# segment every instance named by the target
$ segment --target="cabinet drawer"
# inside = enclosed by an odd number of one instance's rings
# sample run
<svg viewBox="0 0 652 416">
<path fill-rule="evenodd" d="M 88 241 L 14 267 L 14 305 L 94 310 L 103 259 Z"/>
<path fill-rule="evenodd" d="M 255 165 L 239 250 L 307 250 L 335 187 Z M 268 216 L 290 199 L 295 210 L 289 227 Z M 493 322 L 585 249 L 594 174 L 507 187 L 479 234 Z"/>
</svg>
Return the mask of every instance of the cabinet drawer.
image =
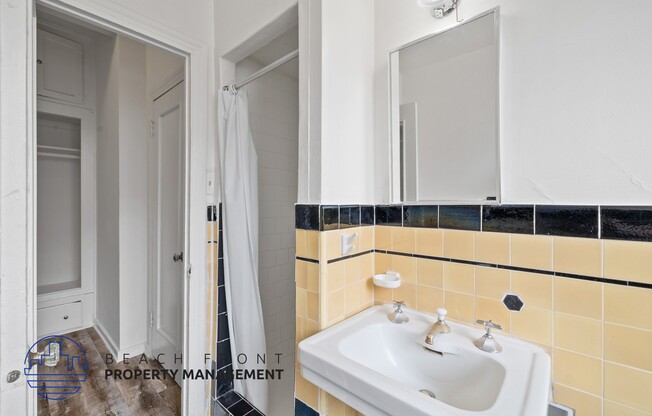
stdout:
<svg viewBox="0 0 652 416">
<path fill-rule="evenodd" d="M 64 333 L 68 330 L 77 328 L 82 325 L 82 302 L 79 301 L 40 309 L 37 312 L 37 333 L 41 336 L 51 334 L 55 334 Z"/>
</svg>

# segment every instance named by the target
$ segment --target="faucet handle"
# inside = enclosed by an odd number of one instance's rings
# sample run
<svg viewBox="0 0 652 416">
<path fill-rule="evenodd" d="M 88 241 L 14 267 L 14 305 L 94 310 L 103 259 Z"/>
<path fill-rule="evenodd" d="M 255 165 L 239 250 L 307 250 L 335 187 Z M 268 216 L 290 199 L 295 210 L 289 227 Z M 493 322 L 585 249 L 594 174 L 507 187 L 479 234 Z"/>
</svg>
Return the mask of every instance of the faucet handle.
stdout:
<svg viewBox="0 0 652 416">
<path fill-rule="evenodd" d="M 394 308 L 395 308 L 397 312 L 402 311 L 402 308 L 406 308 L 407 310 L 407 304 L 403 301 L 394 301 Z"/>
<path fill-rule="evenodd" d="M 444 321 L 447 314 L 448 313 L 446 309 L 441 307 L 436 309 L 436 312 L 438 316 L 438 320 L 440 321 Z"/>
<path fill-rule="evenodd" d="M 486 321 L 482 320 L 477 320 L 476 323 L 484 326 L 488 333 L 492 330 L 490 329 L 495 329 L 502 330 L 502 326 L 500 324 L 494 323 L 490 320 Z"/>
</svg>

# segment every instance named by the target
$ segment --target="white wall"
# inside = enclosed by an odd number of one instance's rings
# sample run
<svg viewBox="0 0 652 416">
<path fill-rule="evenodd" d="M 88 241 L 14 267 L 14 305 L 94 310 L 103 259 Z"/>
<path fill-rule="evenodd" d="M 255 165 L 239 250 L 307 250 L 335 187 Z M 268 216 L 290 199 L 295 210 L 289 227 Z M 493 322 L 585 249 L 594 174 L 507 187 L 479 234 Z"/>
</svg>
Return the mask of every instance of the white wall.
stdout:
<svg viewBox="0 0 652 416">
<path fill-rule="evenodd" d="M 119 132 L 119 84 L 118 51 L 116 39 L 103 38 L 97 42 L 96 57 L 97 101 L 97 186 L 96 190 L 97 200 L 97 256 L 96 299 L 96 319 L 104 328 L 114 343 L 119 344 L 120 340 L 119 315 L 120 298 L 119 293 L 119 160 L 118 146 Z"/>
<path fill-rule="evenodd" d="M 146 49 L 144 44 L 119 36 L 119 130 L 119 214 L 120 264 L 119 268 L 120 284 L 120 349 L 128 349 L 134 346 L 144 345 L 147 337 L 147 316 L 148 234 L 148 178 L 147 174 L 148 146 L 148 121 L 152 115 L 147 113 L 146 74 Z"/>
<path fill-rule="evenodd" d="M 373 159 L 371 155 L 374 141 L 373 108 L 373 86 L 374 68 L 373 64 L 374 30 L 374 0 L 361 0 L 353 2 L 345 0 L 327 0 L 322 2 L 322 89 L 321 93 L 322 119 L 322 155 L 322 184 L 321 201 L 325 203 L 345 203 L 350 202 L 369 203 L 373 201 Z"/>
<path fill-rule="evenodd" d="M 562 7 L 552 8 L 545 2 L 510 0 L 479 0 L 461 4 L 461 17 L 469 17 L 499 5 L 501 9 L 501 171 L 504 203 L 607 204 L 650 204 L 652 200 L 652 171 L 649 167 L 649 156 L 652 152 L 652 142 L 649 138 L 652 122 L 648 111 L 652 106 L 652 53 L 649 47 L 652 31 L 648 17 L 652 10 L 652 3 L 642 0 L 619 3 L 618 12 L 614 14 L 612 4 L 606 0 L 581 0 L 564 3 Z M 375 91 L 375 198 L 377 202 L 388 202 L 389 196 L 388 52 L 401 45 L 454 24 L 454 16 L 439 21 L 412 2 L 376 0 Z"/>
</svg>

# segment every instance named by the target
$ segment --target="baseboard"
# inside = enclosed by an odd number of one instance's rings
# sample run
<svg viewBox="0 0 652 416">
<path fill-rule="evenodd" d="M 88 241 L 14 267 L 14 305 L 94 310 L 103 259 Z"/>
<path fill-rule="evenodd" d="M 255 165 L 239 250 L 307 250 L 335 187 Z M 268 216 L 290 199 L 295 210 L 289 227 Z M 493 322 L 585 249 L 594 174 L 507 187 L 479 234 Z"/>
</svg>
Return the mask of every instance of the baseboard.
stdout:
<svg viewBox="0 0 652 416">
<path fill-rule="evenodd" d="M 125 354 L 129 357 L 133 358 L 142 354 L 145 353 L 146 348 L 146 344 L 145 342 L 141 342 L 128 347 L 122 349 L 118 351 L 118 357 L 121 359 Z"/>
<path fill-rule="evenodd" d="M 110 336 L 108 332 L 100 322 L 96 318 L 94 321 L 94 325 L 100 337 L 104 342 L 109 350 L 109 351 L 114 357 L 118 357 L 118 350 L 117 346 L 113 340 Z"/>
</svg>

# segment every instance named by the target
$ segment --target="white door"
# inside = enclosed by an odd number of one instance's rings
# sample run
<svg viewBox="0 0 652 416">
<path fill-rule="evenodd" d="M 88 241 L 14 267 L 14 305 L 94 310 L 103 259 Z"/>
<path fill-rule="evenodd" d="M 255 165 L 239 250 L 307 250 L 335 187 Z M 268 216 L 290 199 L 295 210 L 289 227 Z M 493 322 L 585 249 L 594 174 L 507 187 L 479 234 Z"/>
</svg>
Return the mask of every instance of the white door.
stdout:
<svg viewBox="0 0 652 416">
<path fill-rule="evenodd" d="M 177 371 L 183 367 L 180 358 L 183 348 L 182 318 L 184 271 L 183 251 L 185 230 L 184 223 L 184 176 L 185 169 L 184 82 L 181 82 L 154 101 L 153 138 L 150 166 L 150 172 L 153 179 L 150 186 L 151 218 L 150 246 L 152 250 L 152 275 L 150 281 L 150 346 L 153 356 L 158 358 L 164 368 Z M 177 383 L 182 382 L 178 371 L 176 379 Z"/>
</svg>

